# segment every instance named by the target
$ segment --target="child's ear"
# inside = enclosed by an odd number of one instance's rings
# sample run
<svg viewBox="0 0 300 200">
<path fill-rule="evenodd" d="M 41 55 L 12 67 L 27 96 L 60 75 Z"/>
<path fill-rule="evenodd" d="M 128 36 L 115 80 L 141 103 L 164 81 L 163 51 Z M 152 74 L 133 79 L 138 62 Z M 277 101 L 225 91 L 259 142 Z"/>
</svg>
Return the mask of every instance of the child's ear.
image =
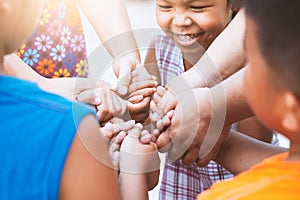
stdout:
<svg viewBox="0 0 300 200">
<path fill-rule="evenodd" d="M 300 115 L 300 105 L 298 100 L 296 96 L 290 92 L 286 92 L 284 95 L 284 101 L 285 107 L 284 105 L 285 111 L 281 112 L 283 113 L 282 122 L 282 126 L 287 130 L 291 132 L 294 132 L 299 131 Z"/>
<path fill-rule="evenodd" d="M 9 0 L 0 0 L 0 12 L 3 13 L 11 10 L 12 8 L 12 4 L 11 6 L 12 2 Z"/>
</svg>

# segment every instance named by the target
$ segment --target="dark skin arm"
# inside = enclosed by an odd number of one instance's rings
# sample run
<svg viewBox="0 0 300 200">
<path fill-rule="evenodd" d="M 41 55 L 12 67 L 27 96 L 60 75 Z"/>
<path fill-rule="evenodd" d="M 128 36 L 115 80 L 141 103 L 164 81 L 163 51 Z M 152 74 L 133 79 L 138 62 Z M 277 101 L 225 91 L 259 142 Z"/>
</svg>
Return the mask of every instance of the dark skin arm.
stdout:
<svg viewBox="0 0 300 200">
<path fill-rule="evenodd" d="M 233 130 L 231 130 L 229 135 L 220 148 L 219 153 L 215 161 L 230 171 L 234 174 L 237 174 L 250 169 L 253 166 L 259 163 L 264 159 L 277 154 L 282 153 L 287 151 L 287 149 L 269 144 L 250 137 L 246 135 Z"/>
</svg>

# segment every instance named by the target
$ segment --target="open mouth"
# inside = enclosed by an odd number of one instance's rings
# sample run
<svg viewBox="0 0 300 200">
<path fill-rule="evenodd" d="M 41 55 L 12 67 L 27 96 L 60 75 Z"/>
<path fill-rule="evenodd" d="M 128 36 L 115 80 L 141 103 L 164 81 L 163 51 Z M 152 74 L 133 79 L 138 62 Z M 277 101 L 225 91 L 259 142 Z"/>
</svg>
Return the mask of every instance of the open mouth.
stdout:
<svg viewBox="0 0 300 200">
<path fill-rule="evenodd" d="M 177 38 L 177 40 L 180 45 L 187 46 L 194 44 L 196 41 L 197 43 L 197 40 L 201 34 L 199 33 L 197 34 L 175 34 Z"/>
</svg>

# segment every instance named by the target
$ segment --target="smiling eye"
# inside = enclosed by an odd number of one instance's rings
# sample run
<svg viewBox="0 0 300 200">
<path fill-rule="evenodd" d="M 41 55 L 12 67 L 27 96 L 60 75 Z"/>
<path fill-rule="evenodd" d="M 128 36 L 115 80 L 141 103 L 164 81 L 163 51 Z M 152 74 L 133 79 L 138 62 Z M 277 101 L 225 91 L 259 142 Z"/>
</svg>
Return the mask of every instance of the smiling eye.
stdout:
<svg viewBox="0 0 300 200">
<path fill-rule="evenodd" d="M 206 7 L 204 6 L 191 6 L 191 8 L 190 6 L 191 10 L 198 12 L 202 12 L 205 11 Z"/>
<path fill-rule="evenodd" d="M 171 9 L 172 7 L 171 6 L 163 5 L 157 5 L 157 7 L 164 11 L 167 11 Z"/>
</svg>

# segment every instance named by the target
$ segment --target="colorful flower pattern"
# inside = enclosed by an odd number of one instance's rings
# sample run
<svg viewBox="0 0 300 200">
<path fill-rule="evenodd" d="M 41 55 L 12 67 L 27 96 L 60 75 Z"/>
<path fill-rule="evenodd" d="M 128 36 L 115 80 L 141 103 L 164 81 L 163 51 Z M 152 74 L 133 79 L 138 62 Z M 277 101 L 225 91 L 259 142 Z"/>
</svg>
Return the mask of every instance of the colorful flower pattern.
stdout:
<svg viewBox="0 0 300 200">
<path fill-rule="evenodd" d="M 76 4 L 75 0 L 46 0 L 45 6 L 38 27 L 27 43 L 22 46 L 16 53 L 21 58 L 36 71 L 43 76 L 48 78 L 71 77 L 88 77 L 88 68 L 86 50 L 86 45 L 79 13 Z"/>
</svg>

